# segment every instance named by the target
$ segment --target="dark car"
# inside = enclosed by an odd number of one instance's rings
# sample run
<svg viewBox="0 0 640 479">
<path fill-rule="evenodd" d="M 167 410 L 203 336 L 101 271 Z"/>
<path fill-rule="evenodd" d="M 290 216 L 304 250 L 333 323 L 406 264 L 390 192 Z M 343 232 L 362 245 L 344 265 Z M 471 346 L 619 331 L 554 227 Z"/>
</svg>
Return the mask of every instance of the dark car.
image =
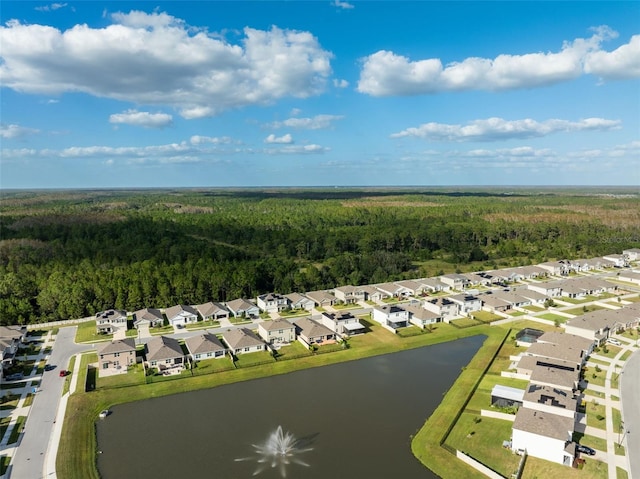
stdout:
<svg viewBox="0 0 640 479">
<path fill-rule="evenodd" d="M 24 376 L 23 373 L 17 372 L 19 373 L 14 373 L 7 376 L 6 377 L 5 379 L 8 381 L 15 381 L 23 379 Z"/>
<path fill-rule="evenodd" d="M 578 445 L 577 448 L 578 451 L 585 454 L 592 456 L 596 454 L 596 451 L 593 449 L 587 446 L 582 445 Z"/>
<path fill-rule="evenodd" d="M 44 370 L 46 371 L 50 371 L 54 369 L 55 369 L 56 366 L 51 364 L 47 364 L 46 366 L 45 364 Z"/>
</svg>

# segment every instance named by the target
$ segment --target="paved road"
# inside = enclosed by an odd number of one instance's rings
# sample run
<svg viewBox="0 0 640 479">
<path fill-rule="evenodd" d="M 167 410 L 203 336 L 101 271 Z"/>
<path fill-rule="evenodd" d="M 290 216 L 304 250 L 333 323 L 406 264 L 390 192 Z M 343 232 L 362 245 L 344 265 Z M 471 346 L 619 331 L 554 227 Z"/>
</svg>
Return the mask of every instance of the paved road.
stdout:
<svg viewBox="0 0 640 479">
<path fill-rule="evenodd" d="M 640 409 L 638 399 L 640 396 L 640 350 L 636 350 L 627 361 L 622 372 L 620 381 L 621 399 L 623 408 L 624 420 L 624 429 L 626 436 L 627 446 L 626 450 L 629 458 L 630 468 L 629 475 L 631 479 L 640 479 L 640 449 Z"/>
<path fill-rule="evenodd" d="M 74 343 L 77 326 L 60 328 L 56 338 L 48 364 L 56 365 L 56 369 L 44 373 L 25 425 L 25 431 L 14 456 L 8 477 L 12 479 L 40 479 L 44 477 L 44 467 L 47 449 L 55 421 L 64 419 L 56 417 L 64 383 L 64 378 L 59 377 L 59 370 L 66 369 L 69 359 L 75 354 L 91 348 L 86 345 L 78 345 Z"/>
</svg>

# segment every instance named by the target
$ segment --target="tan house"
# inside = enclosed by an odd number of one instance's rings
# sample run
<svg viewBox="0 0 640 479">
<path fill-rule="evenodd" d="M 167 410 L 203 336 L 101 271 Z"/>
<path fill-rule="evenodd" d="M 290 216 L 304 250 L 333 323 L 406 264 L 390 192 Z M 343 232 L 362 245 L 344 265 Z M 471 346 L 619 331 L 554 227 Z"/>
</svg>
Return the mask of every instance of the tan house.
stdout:
<svg viewBox="0 0 640 479">
<path fill-rule="evenodd" d="M 184 353 L 178 341 L 172 338 L 164 336 L 159 336 L 152 339 L 145 345 L 145 356 L 147 368 L 157 368 L 160 372 L 181 371 L 184 363 Z"/>
<path fill-rule="evenodd" d="M 314 345 L 319 345 L 332 344 L 336 342 L 335 337 L 335 333 L 325 326 L 309 318 L 301 318 L 295 320 L 294 323 L 298 339 L 305 347 L 310 348 Z"/>
<path fill-rule="evenodd" d="M 117 373 L 126 373 L 128 367 L 136 364 L 136 353 L 135 340 L 132 338 L 125 338 L 127 339 L 116 340 L 106 343 L 101 344 L 97 347 L 97 351 L 99 366 L 99 375 L 102 376 Z"/>
<path fill-rule="evenodd" d="M 190 337 L 185 340 L 185 345 L 192 361 L 196 361 L 208 359 L 217 359 L 225 357 L 226 349 L 219 339 L 215 335 L 208 333 Z"/>
<path fill-rule="evenodd" d="M 278 319 L 276 320 L 259 322 L 258 329 L 258 334 L 267 344 L 287 344 L 295 341 L 295 326 L 291 323 L 283 319 Z"/>
<path fill-rule="evenodd" d="M 231 329 L 222 333 L 223 340 L 228 346 L 234 355 L 263 351 L 266 349 L 266 345 L 254 332 L 247 328 L 241 328 L 239 329 Z"/>
</svg>

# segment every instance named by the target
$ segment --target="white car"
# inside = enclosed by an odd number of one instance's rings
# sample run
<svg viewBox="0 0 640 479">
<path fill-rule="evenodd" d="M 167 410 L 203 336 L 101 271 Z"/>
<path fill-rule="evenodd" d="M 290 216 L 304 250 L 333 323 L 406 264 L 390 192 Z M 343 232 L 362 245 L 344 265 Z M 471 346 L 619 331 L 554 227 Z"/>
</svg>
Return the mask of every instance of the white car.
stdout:
<svg viewBox="0 0 640 479">
<path fill-rule="evenodd" d="M 621 342 L 619 340 L 612 338 L 608 338 L 606 341 L 607 343 L 612 344 L 617 346 L 621 346 Z"/>
</svg>

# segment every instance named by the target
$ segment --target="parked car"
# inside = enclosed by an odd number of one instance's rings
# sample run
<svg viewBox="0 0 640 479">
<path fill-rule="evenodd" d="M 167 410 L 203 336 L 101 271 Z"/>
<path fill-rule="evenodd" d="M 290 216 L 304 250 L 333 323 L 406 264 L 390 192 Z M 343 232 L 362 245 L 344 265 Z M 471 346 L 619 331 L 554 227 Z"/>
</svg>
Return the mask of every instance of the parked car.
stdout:
<svg viewBox="0 0 640 479">
<path fill-rule="evenodd" d="M 51 364 L 47 364 L 46 366 L 45 364 L 44 370 L 46 371 L 50 371 L 54 369 L 55 369 L 56 366 Z"/>
<path fill-rule="evenodd" d="M 23 379 L 24 377 L 23 373 L 19 372 L 18 373 L 14 373 L 7 376 L 4 378 L 8 381 L 15 381 Z"/>
<path fill-rule="evenodd" d="M 592 456 L 595 455 L 596 451 L 593 449 L 587 446 L 583 445 L 577 445 L 577 450 L 582 453 Z"/>
<path fill-rule="evenodd" d="M 606 341 L 607 343 L 612 344 L 617 346 L 621 346 L 621 342 L 618 340 L 614 338 L 608 338 Z"/>
<path fill-rule="evenodd" d="M 59 375 L 60 377 L 64 377 L 68 375 L 70 372 L 66 370 L 60 370 Z"/>
</svg>

